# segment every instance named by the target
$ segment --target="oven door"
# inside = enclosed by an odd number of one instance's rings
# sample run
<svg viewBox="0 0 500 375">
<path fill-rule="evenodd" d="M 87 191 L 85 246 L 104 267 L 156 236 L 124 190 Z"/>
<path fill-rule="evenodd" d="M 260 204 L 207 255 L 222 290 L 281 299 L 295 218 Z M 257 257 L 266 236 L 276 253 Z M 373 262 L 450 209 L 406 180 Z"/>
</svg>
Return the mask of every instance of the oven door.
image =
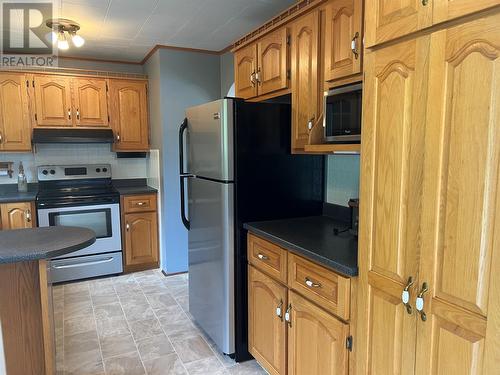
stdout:
<svg viewBox="0 0 500 375">
<path fill-rule="evenodd" d="M 96 233 L 96 242 L 92 245 L 79 251 L 68 254 L 59 258 L 64 258 L 121 251 L 122 247 L 121 242 L 120 212 L 118 204 L 106 204 L 104 205 L 95 205 L 70 207 L 38 209 L 38 223 L 39 227 L 57 226 L 72 226 L 89 228 Z"/>
<path fill-rule="evenodd" d="M 362 84 L 355 84 L 347 86 L 333 89 L 325 93 L 324 106 L 324 115 L 323 122 L 325 141 L 331 143 L 359 143 L 361 139 L 361 118 L 362 96 Z"/>
</svg>

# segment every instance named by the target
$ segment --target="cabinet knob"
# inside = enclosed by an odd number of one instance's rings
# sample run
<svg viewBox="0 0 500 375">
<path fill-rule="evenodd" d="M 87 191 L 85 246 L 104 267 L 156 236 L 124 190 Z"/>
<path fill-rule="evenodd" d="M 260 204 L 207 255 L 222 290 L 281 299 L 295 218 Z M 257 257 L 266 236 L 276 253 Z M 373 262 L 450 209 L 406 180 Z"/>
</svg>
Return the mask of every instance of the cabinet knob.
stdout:
<svg viewBox="0 0 500 375">
<path fill-rule="evenodd" d="M 419 314 L 421 318 L 424 322 L 428 319 L 424 310 L 424 294 L 429 291 L 428 287 L 428 283 L 424 282 L 420 291 L 417 297 L 415 303 L 416 309 Z"/>
<path fill-rule="evenodd" d="M 1 132 L 0 135 L 0 144 L 3 143 L 3 136 Z"/>
<path fill-rule="evenodd" d="M 255 71 L 253 71 L 250 76 L 250 81 L 252 85 L 252 87 L 255 87 L 256 81 L 256 75 Z"/>
<path fill-rule="evenodd" d="M 291 327 L 292 326 L 291 321 L 291 314 L 292 306 L 293 305 L 289 304 L 285 313 L 285 315 L 284 317 L 286 322 L 288 323 L 289 327 Z"/>
<path fill-rule="evenodd" d="M 118 132 L 116 136 L 116 141 L 119 142 L 120 142 L 120 135 Z"/>
<path fill-rule="evenodd" d="M 314 125 L 314 123 L 315 117 L 313 117 L 308 121 L 307 128 L 308 126 L 308 130 L 312 130 L 312 129 Z"/>
<path fill-rule="evenodd" d="M 71 120 L 71 110 L 72 109 L 68 108 L 68 119 Z"/>
<path fill-rule="evenodd" d="M 410 298 L 410 294 L 409 290 L 414 283 L 413 278 L 410 276 L 406 285 L 402 292 L 402 302 L 406 308 L 407 313 L 411 315 L 413 310 L 411 305 L 409 302 Z"/>
<path fill-rule="evenodd" d="M 429 1 L 427 0 L 422 0 L 422 4 L 423 6 L 427 6 Z"/>
<path fill-rule="evenodd" d="M 276 315 L 281 319 L 279 320 L 283 321 L 282 306 L 283 308 L 283 300 L 280 300 L 280 304 L 277 306 L 276 311 Z"/>
<path fill-rule="evenodd" d="M 126 231 L 129 231 L 130 230 L 130 226 L 129 223 L 126 223 Z"/>
<path fill-rule="evenodd" d="M 32 221 L 31 210 L 30 211 L 29 209 L 25 211 L 25 216 L 26 222 L 30 223 Z"/>
<path fill-rule="evenodd" d="M 359 53 L 357 43 L 359 36 L 359 32 L 356 32 L 354 36 L 351 41 L 351 48 L 352 52 L 354 55 L 355 59 L 358 59 L 359 55 Z"/>
<path fill-rule="evenodd" d="M 305 278 L 305 283 L 308 287 L 313 288 L 321 288 L 322 285 L 319 283 L 315 283 L 308 277 Z"/>
<path fill-rule="evenodd" d="M 261 260 L 265 260 L 263 261 L 269 260 L 269 257 L 260 253 L 256 256 Z"/>
</svg>

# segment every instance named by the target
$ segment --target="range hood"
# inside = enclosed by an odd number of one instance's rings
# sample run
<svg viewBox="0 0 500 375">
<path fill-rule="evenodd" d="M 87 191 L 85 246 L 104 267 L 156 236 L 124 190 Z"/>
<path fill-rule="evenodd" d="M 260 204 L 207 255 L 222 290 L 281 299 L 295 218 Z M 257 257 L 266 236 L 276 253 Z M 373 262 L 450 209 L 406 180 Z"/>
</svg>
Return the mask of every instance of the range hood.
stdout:
<svg viewBox="0 0 500 375">
<path fill-rule="evenodd" d="M 32 140 L 33 144 L 52 143 L 78 144 L 101 143 L 105 143 L 110 144 L 114 142 L 113 133 L 111 129 L 34 129 Z"/>
</svg>

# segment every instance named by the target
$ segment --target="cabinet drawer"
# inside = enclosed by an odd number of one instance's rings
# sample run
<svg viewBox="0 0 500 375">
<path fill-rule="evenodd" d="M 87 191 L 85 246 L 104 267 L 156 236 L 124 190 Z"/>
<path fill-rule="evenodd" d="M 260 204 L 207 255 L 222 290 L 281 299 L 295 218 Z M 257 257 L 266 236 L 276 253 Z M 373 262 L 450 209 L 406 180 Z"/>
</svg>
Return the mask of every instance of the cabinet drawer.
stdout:
<svg viewBox="0 0 500 375">
<path fill-rule="evenodd" d="M 276 279 L 286 283 L 287 279 L 286 275 L 287 259 L 287 252 L 283 249 L 267 241 L 248 233 L 248 261 L 257 268 L 265 272 Z"/>
<path fill-rule="evenodd" d="M 288 286 L 300 293 L 305 297 L 315 302 L 327 310 L 343 319 L 348 320 L 350 316 L 350 279 L 339 275 L 328 269 L 293 254 L 288 254 Z"/>
<path fill-rule="evenodd" d="M 123 207 L 124 213 L 142 212 L 149 211 L 155 211 L 157 207 L 156 199 L 157 200 L 156 194 L 148 194 L 144 195 L 131 195 L 123 197 Z"/>
</svg>

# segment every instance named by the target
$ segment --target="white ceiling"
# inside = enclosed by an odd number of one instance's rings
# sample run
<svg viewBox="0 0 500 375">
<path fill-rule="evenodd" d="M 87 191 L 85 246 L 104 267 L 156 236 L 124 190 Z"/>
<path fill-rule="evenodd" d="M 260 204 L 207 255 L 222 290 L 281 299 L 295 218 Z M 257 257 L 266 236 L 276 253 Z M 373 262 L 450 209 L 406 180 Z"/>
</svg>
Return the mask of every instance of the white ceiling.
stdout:
<svg viewBox="0 0 500 375">
<path fill-rule="evenodd" d="M 220 51 L 237 39 L 260 25 L 297 1 L 295 0 L 57 0 L 55 16 L 74 20 L 81 24 L 80 34 L 86 39 L 85 45 L 79 49 L 72 47 L 61 55 L 140 62 L 156 44 L 160 44 L 180 47 Z"/>
</svg>

